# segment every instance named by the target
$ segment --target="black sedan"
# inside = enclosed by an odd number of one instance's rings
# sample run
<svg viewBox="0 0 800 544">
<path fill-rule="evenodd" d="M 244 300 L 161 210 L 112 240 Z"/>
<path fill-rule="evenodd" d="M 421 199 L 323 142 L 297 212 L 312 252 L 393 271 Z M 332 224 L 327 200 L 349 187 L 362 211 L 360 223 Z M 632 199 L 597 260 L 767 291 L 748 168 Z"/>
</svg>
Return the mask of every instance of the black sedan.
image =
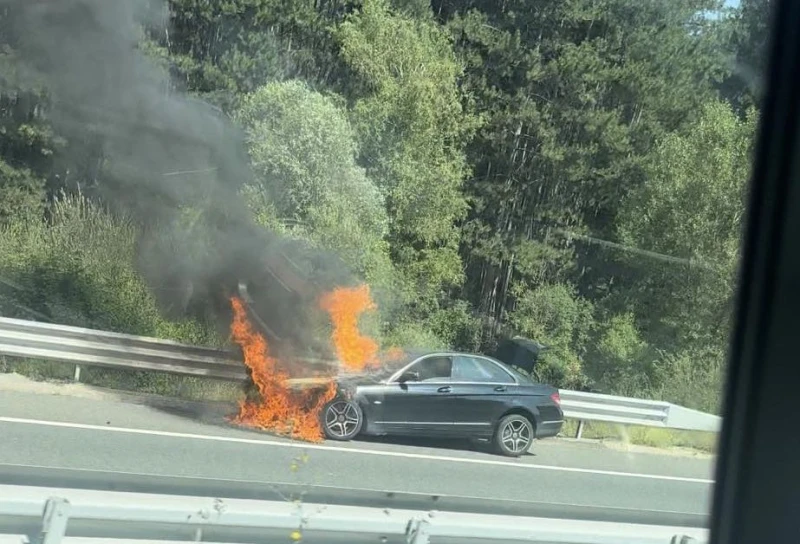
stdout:
<svg viewBox="0 0 800 544">
<path fill-rule="evenodd" d="M 555 436 L 562 427 L 563 419 L 558 390 L 552 386 L 536 383 L 521 373 L 495 359 L 481 355 L 451 352 L 431 352 L 409 356 L 367 373 L 340 377 L 338 395 L 325 405 L 321 413 L 321 423 L 326 437 L 335 440 L 349 440 L 359 435 L 398 435 L 422 437 L 461 438 L 491 440 L 498 453 L 510 456 L 521 456 L 528 451 L 534 439 Z"/>
</svg>

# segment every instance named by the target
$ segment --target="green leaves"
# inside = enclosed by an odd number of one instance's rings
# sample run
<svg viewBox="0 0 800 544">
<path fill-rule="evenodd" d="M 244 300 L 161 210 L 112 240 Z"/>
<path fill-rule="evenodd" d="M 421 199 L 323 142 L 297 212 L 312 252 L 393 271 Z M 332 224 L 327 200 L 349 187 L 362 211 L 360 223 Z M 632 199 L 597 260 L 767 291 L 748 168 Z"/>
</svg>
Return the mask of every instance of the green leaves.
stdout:
<svg viewBox="0 0 800 544">
<path fill-rule="evenodd" d="M 630 244 L 680 257 L 702 261 L 712 268 L 731 269 L 738 255 L 746 184 L 748 180 L 752 155 L 751 146 L 755 133 L 755 117 L 752 113 L 744 122 L 738 118 L 727 104 L 716 101 L 704 105 L 699 119 L 684 131 L 666 136 L 655 150 L 647 167 L 647 182 L 623 203 L 619 230 L 621 239 Z"/>
<path fill-rule="evenodd" d="M 457 247 L 459 236 L 456 223 L 465 216 L 466 203 L 460 189 L 467 167 L 461 147 L 474 125 L 474 119 L 463 112 L 457 82 L 461 69 L 454 56 L 446 33 L 429 18 L 417 18 L 392 12 L 384 0 L 368 0 L 335 31 L 342 60 L 355 75 L 346 88 L 353 104 L 351 114 L 360 144 L 360 161 L 385 195 L 390 221 L 389 241 L 392 249 L 392 258 L 406 281 L 406 296 L 431 309 L 449 285 L 457 285 L 462 279 Z"/>
<path fill-rule="evenodd" d="M 386 274 L 388 248 L 384 241 L 388 225 L 382 194 L 356 163 L 357 144 L 345 113 L 329 98 L 312 90 L 300 81 L 267 84 L 244 98 L 235 118 L 245 129 L 252 165 L 256 175 L 257 186 L 246 189 L 249 199 L 257 214 L 269 214 L 268 207 L 277 215 L 272 220 L 285 226 L 287 232 L 316 242 L 327 249 L 334 250 L 359 273 L 375 280 Z M 262 224 L 271 222 L 264 217 Z"/>
<path fill-rule="evenodd" d="M 755 114 L 743 120 L 738 118 L 727 104 L 714 100 L 703 107 L 700 118 L 682 132 L 669 134 L 654 151 L 647 167 L 647 181 L 622 203 L 618 228 L 621 239 L 630 246 L 681 258 L 685 261 L 669 265 L 637 258 L 636 268 L 645 281 L 639 282 L 636 297 L 650 300 L 648 311 L 642 316 L 650 328 L 674 339 L 674 343 L 725 346 L 732 307 L 732 299 L 740 248 L 746 186 L 749 178 L 755 127 Z"/>
<path fill-rule="evenodd" d="M 36 219 L 40 218 L 43 211 L 45 195 L 44 180 L 38 177 L 26 168 L 20 169 L 11 166 L 0 158 L 0 225 L 6 224 L 15 217 L 23 217 L 28 215 Z"/>
<path fill-rule="evenodd" d="M 547 346 L 548 350 L 543 359 L 543 367 L 538 370 L 542 378 L 562 384 L 566 387 L 580 387 L 585 380 L 581 359 L 593 323 L 591 303 L 581 298 L 569 285 L 557 284 L 543 286 L 521 292 L 517 298 L 515 309 L 508 314 L 508 322 L 520 335 L 533 339 Z"/>
</svg>

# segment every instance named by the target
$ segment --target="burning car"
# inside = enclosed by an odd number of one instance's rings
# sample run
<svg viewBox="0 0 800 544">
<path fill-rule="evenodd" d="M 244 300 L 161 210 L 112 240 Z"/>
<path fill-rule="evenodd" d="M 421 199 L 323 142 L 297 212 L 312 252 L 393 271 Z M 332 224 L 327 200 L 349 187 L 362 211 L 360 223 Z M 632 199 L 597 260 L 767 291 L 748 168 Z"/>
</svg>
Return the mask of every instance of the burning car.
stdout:
<svg viewBox="0 0 800 544">
<path fill-rule="evenodd" d="M 526 454 L 534 439 L 556 436 L 564 423 L 558 390 L 552 386 L 538 383 L 509 365 L 487 356 L 467 353 L 438 351 L 408 354 L 398 359 L 358 374 L 339 376 L 336 395 L 321 408 L 320 421 L 323 432 L 328 439 L 346 441 L 361 435 L 403 435 L 407 436 L 482 439 L 491 441 L 497 452 L 507 456 L 517 457 Z M 517 342 L 523 351 L 516 351 L 519 361 L 532 370 L 533 364 L 525 365 L 524 361 L 535 361 L 536 355 L 529 350 L 529 359 L 518 357 L 526 349 L 524 342 Z"/>
</svg>

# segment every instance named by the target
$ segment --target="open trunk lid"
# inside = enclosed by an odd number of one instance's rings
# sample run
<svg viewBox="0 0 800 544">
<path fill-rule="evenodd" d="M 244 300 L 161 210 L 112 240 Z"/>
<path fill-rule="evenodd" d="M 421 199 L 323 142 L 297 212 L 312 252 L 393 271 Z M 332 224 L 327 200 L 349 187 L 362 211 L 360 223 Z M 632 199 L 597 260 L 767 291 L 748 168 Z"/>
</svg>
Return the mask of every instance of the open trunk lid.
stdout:
<svg viewBox="0 0 800 544">
<path fill-rule="evenodd" d="M 505 364 L 516 367 L 530 374 L 533 373 L 540 356 L 547 348 L 543 345 L 535 341 L 522 337 L 517 336 L 500 342 L 494 354 L 494 357 Z"/>
</svg>

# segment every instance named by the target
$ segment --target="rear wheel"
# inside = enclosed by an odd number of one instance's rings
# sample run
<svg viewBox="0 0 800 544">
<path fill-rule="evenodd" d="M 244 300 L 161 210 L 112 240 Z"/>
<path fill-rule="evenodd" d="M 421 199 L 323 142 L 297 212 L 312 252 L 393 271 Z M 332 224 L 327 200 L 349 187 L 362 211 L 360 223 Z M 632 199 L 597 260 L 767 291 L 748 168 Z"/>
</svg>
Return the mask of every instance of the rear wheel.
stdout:
<svg viewBox="0 0 800 544">
<path fill-rule="evenodd" d="M 334 399 L 326 404 L 322 411 L 321 418 L 321 422 L 324 434 L 329 439 L 341 441 L 351 440 L 359 433 L 363 425 L 363 413 L 359 405 L 354 401 L 342 399 Z"/>
<path fill-rule="evenodd" d="M 532 424 L 525 416 L 518 414 L 511 414 L 502 418 L 498 424 L 494 437 L 494 441 L 497 451 L 503 455 L 513 457 L 518 457 L 525 454 L 530 448 L 533 442 L 534 436 L 534 428 Z"/>
</svg>

